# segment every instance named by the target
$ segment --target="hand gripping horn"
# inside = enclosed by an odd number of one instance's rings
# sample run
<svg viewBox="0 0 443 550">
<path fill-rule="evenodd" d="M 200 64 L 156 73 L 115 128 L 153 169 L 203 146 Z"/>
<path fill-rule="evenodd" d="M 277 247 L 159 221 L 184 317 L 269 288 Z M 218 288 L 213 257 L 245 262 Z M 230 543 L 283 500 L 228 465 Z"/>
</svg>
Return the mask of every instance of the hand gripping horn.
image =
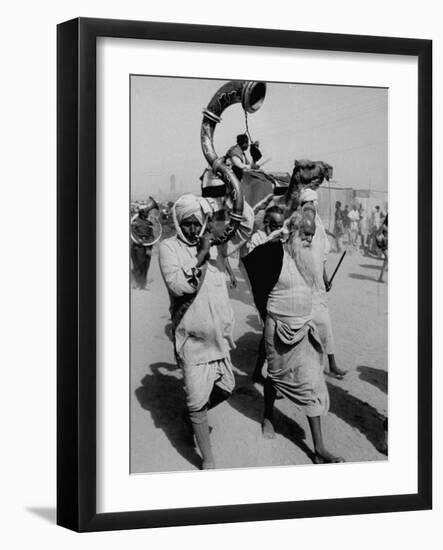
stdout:
<svg viewBox="0 0 443 550">
<path fill-rule="evenodd" d="M 243 109 L 248 113 L 255 113 L 262 106 L 266 92 L 266 83 L 249 81 L 229 81 L 216 92 L 203 112 L 203 118 L 201 128 L 201 146 L 204 155 L 213 172 L 226 183 L 228 191 L 233 203 L 233 207 L 230 213 L 230 220 L 224 232 L 217 238 L 211 239 L 211 244 L 216 245 L 225 243 L 233 237 L 242 219 L 244 200 L 239 181 L 231 169 L 226 166 L 223 158 L 217 156 L 213 143 L 213 137 L 216 125 L 221 122 L 221 114 L 225 109 L 234 104 L 241 102 Z"/>
</svg>

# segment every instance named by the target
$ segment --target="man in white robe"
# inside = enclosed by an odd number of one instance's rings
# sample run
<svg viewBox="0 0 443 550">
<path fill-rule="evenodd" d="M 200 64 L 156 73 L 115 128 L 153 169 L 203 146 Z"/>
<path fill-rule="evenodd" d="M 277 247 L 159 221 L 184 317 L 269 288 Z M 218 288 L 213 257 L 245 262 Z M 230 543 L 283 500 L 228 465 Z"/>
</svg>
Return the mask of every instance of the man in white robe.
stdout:
<svg viewBox="0 0 443 550">
<path fill-rule="evenodd" d="M 302 212 L 297 212 L 292 215 L 286 227 L 288 232 L 287 241 L 271 240 L 258 246 L 245 257 L 245 265 L 250 276 L 255 302 L 259 310 L 265 308 L 266 312 L 264 337 L 268 364 L 266 380 L 264 386 L 264 415 L 262 427 L 263 436 L 268 439 L 275 437 L 274 424 L 274 403 L 277 393 L 288 399 L 307 416 L 314 444 L 313 463 L 339 462 L 343 460 L 329 452 L 324 443 L 322 431 L 322 418 L 327 414 L 329 407 L 329 396 L 323 373 L 324 361 L 324 351 L 313 318 L 313 256 L 311 248 L 312 239 L 315 232 L 315 212 L 305 207 Z M 259 271 L 259 266 L 266 266 L 265 270 Z"/>
<path fill-rule="evenodd" d="M 234 347 L 233 336 L 234 318 L 228 295 L 225 272 L 225 257 L 239 249 L 252 233 L 254 218 L 251 208 L 245 203 L 243 217 L 234 237 L 223 247 L 210 247 L 210 235 L 205 230 L 212 214 L 211 207 L 205 198 L 188 194 L 180 197 L 174 205 L 172 213 L 177 234 L 160 244 L 160 268 L 170 296 L 170 311 L 173 325 L 175 354 L 178 364 L 182 368 L 187 398 L 187 406 L 194 433 L 202 455 L 202 469 L 211 469 L 215 467 L 209 432 L 207 411 L 229 397 L 234 388 L 234 377 L 229 351 Z"/>
</svg>

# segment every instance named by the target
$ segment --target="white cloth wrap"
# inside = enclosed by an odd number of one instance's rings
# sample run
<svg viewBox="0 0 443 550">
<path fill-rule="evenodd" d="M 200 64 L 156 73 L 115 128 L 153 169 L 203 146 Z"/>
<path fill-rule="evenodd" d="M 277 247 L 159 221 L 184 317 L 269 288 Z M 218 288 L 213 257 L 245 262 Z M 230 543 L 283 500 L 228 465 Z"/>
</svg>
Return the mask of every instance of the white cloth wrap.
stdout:
<svg viewBox="0 0 443 550">
<path fill-rule="evenodd" d="M 200 236 L 205 232 L 207 222 L 212 213 L 212 209 L 209 203 L 205 198 L 193 195 L 194 194 L 184 194 L 174 204 L 172 209 L 173 221 L 177 234 L 181 240 L 189 244 L 191 244 L 185 237 L 181 229 L 180 225 L 182 221 L 191 216 L 195 216 L 202 225 Z"/>
</svg>

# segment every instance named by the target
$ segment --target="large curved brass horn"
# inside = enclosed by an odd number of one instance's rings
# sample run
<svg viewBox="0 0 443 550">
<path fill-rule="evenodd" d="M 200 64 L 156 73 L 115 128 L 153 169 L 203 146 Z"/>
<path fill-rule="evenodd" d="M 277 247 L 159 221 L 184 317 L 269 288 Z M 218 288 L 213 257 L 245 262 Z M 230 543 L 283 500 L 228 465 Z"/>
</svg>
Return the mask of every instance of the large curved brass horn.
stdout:
<svg viewBox="0 0 443 550">
<path fill-rule="evenodd" d="M 131 216 L 131 231 L 130 233 L 131 241 L 140 246 L 151 247 L 159 241 L 162 235 L 162 225 L 156 217 L 150 219 L 150 224 L 145 227 L 144 230 L 137 229 L 135 226 L 140 213 L 140 211 Z M 160 207 L 154 198 L 150 196 L 147 202 L 142 209 L 146 217 L 152 210 L 160 210 Z"/>
<path fill-rule="evenodd" d="M 266 83 L 249 81 L 230 81 L 221 87 L 214 95 L 204 111 L 201 129 L 201 146 L 204 155 L 213 172 L 221 178 L 226 184 L 233 203 L 233 208 L 230 214 L 230 222 L 221 236 L 212 240 L 212 244 L 222 244 L 233 238 L 242 218 L 244 200 L 239 181 L 231 169 L 227 167 L 223 159 L 216 154 L 213 143 L 213 137 L 216 125 L 221 122 L 221 114 L 225 109 L 234 104 L 241 102 L 243 109 L 248 113 L 255 113 L 262 106 L 266 92 Z"/>
</svg>

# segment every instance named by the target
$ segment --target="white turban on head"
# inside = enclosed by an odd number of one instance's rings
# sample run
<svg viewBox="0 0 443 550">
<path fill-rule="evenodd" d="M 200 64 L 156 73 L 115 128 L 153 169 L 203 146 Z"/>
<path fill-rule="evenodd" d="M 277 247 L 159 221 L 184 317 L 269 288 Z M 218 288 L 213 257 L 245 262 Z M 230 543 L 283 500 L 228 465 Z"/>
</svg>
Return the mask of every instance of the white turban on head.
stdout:
<svg viewBox="0 0 443 550">
<path fill-rule="evenodd" d="M 184 236 L 181 230 L 180 225 L 184 219 L 195 216 L 202 225 L 201 235 L 205 230 L 207 222 L 212 212 L 211 206 L 205 198 L 190 194 L 184 194 L 175 203 L 172 210 L 175 228 L 180 239 L 190 244 Z"/>
<path fill-rule="evenodd" d="M 193 215 L 197 218 L 202 225 L 207 217 L 211 213 L 211 209 L 206 199 L 190 194 L 184 194 L 175 202 L 174 208 L 178 223 L 181 223 L 185 219 Z"/>
<path fill-rule="evenodd" d="M 313 202 L 318 203 L 318 195 L 316 191 L 312 189 L 308 188 L 306 188 L 301 192 L 300 197 L 300 203 L 302 204 L 306 202 Z"/>
</svg>

